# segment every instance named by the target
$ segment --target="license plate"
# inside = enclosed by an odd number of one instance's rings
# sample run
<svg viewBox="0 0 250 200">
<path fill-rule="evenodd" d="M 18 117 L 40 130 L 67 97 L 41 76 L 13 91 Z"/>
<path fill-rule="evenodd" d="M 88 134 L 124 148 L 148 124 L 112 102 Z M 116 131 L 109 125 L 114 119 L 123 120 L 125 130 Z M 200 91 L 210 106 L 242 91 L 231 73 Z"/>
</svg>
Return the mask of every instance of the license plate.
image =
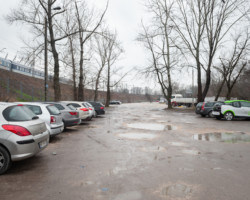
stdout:
<svg viewBox="0 0 250 200">
<path fill-rule="evenodd" d="M 215 115 L 220 115 L 220 112 L 213 111 L 212 114 Z"/>
<path fill-rule="evenodd" d="M 39 146 L 40 148 L 44 148 L 47 144 L 47 141 L 46 140 L 41 142 L 40 141 Z"/>
</svg>

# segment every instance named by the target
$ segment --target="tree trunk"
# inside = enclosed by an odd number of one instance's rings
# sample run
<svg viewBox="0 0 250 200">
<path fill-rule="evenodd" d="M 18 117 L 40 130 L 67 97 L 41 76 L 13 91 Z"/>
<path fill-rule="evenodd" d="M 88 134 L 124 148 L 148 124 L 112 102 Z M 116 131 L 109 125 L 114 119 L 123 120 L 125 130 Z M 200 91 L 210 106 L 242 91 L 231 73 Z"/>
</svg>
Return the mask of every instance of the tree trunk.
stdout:
<svg viewBox="0 0 250 200">
<path fill-rule="evenodd" d="M 224 78 L 217 92 L 217 94 L 215 98 L 215 102 L 216 100 L 217 102 L 219 97 L 225 82 L 225 80 Z"/>
<path fill-rule="evenodd" d="M 56 48 L 55 40 L 54 36 L 52 20 L 51 11 L 51 4 L 48 4 L 48 21 L 50 37 L 50 42 L 52 50 L 52 52 L 54 60 L 54 76 L 53 80 L 54 86 L 53 84 L 54 90 L 54 101 L 60 101 L 61 99 L 61 91 L 60 87 L 59 72 L 60 68 L 59 63 L 59 59 L 58 54 Z"/>
<path fill-rule="evenodd" d="M 79 68 L 80 72 L 79 80 L 78 93 L 78 99 L 79 101 L 83 101 L 84 99 L 84 94 L 83 79 L 83 47 L 82 42 L 82 38 L 80 35 L 80 42 L 81 46 L 80 55 L 80 70 Z"/>
<path fill-rule="evenodd" d="M 107 84 L 107 88 L 106 101 L 105 106 L 108 107 L 109 107 L 109 103 L 111 99 L 110 84 L 110 63 L 108 63 L 108 71 Z"/>
<path fill-rule="evenodd" d="M 75 62 L 74 51 L 72 38 L 69 38 L 70 42 L 71 60 L 72 58 L 72 66 L 73 74 L 72 72 L 73 86 L 73 95 L 74 101 L 77 101 L 77 94 L 76 79 L 76 69 Z"/>
</svg>

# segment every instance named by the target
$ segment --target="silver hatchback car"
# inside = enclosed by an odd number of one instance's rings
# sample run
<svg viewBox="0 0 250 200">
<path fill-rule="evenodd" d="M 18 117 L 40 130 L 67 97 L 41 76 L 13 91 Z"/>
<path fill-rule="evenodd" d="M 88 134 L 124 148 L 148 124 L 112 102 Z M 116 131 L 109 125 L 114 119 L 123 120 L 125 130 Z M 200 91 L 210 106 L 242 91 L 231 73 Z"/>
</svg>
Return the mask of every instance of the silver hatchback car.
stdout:
<svg viewBox="0 0 250 200">
<path fill-rule="evenodd" d="M 64 130 L 64 125 L 60 111 L 52 104 L 35 103 L 27 102 L 20 103 L 26 106 L 36 115 L 46 123 L 47 128 L 49 131 L 50 136 L 54 136 L 60 133 Z"/>
<path fill-rule="evenodd" d="M 44 122 L 37 116 L 24 106 L 16 104 L 10 103 L 6 103 L 0 102 L 0 174 L 4 173 L 10 168 L 12 161 L 17 161 L 25 159 L 33 156 L 42 150 L 48 145 L 49 141 L 49 133 Z"/>
</svg>

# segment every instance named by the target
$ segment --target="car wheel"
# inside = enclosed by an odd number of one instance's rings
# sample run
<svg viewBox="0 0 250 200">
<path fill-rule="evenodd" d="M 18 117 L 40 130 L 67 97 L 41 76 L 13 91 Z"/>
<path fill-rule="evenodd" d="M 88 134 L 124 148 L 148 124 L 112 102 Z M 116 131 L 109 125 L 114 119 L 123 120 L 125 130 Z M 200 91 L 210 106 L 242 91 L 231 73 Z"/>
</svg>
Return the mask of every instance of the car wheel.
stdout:
<svg viewBox="0 0 250 200">
<path fill-rule="evenodd" d="M 200 116 L 204 117 L 207 116 L 203 114 Z"/>
<path fill-rule="evenodd" d="M 10 167 L 12 162 L 9 154 L 7 150 L 1 146 L 0 147 L 0 174 L 2 174 L 6 172 Z"/>
<path fill-rule="evenodd" d="M 214 117 L 212 113 L 212 112 L 211 110 L 208 114 L 208 117 L 213 118 Z"/>
<path fill-rule="evenodd" d="M 231 121 L 234 117 L 233 113 L 231 112 L 227 112 L 224 114 L 224 118 L 228 121 Z"/>
</svg>

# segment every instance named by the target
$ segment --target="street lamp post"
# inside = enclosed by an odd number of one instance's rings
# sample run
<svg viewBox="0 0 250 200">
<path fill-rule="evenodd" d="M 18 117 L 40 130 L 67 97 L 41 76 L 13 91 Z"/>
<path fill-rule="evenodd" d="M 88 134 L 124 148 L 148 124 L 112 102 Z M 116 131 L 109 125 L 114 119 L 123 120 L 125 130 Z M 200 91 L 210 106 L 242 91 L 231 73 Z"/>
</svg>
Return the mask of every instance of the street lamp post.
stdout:
<svg viewBox="0 0 250 200">
<path fill-rule="evenodd" d="M 47 36 L 47 17 L 45 16 L 45 36 L 44 40 L 45 38 L 44 44 L 45 42 L 45 59 L 44 74 L 44 87 L 45 95 L 44 93 L 45 97 L 44 100 L 47 101 L 48 87 L 48 54 L 47 45 L 48 47 L 47 43 L 48 45 Z"/>
</svg>

